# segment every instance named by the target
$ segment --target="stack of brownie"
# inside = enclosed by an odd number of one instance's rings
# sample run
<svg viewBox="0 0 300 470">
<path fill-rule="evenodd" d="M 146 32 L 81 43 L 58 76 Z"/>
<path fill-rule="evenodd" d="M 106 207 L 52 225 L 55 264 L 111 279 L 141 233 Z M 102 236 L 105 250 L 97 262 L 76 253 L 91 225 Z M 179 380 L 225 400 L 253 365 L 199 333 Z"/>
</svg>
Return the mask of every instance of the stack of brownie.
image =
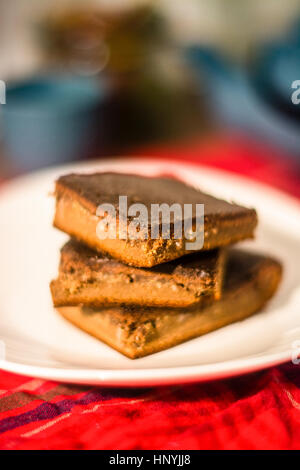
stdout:
<svg viewBox="0 0 300 470">
<path fill-rule="evenodd" d="M 56 208 L 54 226 L 72 237 L 62 249 L 58 278 L 50 283 L 54 306 L 67 320 L 131 358 L 136 358 L 157 352 L 247 317 L 259 311 L 275 292 L 281 277 L 281 264 L 269 257 L 229 247 L 234 243 L 253 237 L 257 221 L 255 210 L 217 199 L 175 179 L 162 177 L 149 178 L 140 176 L 114 173 L 97 173 L 88 175 L 74 174 L 63 176 L 56 182 Z M 115 209 L 118 228 L 127 231 L 129 222 L 119 218 L 119 196 L 127 196 L 127 205 L 142 203 L 151 212 L 151 204 L 185 205 L 204 204 L 204 244 L 200 251 L 188 251 L 184 230 L 181 239 L 173 235 L 168 239 L 164 238 L 161 229 L 159 238 L 151 238 L 150 221 L 147 235 L 133 240 L 119 237 L 111 238 L 99 233 L 99 217 L 97 209 L 100 204 L 111 204 Z M 103 232 L 110 228 L 103 225 Z"/>
</svg>

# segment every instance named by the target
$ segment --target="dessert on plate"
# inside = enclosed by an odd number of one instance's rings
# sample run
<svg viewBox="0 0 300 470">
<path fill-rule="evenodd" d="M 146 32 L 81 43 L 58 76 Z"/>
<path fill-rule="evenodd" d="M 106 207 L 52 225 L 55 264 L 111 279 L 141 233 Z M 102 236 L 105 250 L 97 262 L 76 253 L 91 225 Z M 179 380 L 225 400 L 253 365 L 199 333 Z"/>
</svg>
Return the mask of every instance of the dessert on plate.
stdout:
<svg viewBox="0 0 300 470">
<path fill-rule="evenodd" d="M 132 359 L 155 353 L 248 317 L 258 312 L 275 293 L 280 282 L 282 271 L 280 262 L 268 256 L 231 247 L 237 242 L 254 237 L 257 220 L 256 210 L 211 196 L 178 180 L 167 177 L 148 177 L 129 174 L 107 173 L 69 174 L 57 179 L 55 192 L 56 202 L 54 226 L 71 236 L 70 240 L 62 247 L 58 276 L 50 285 L 54 305 L 62 316 L 76 326 Z M 149 217 L 138 227 L 136 239 L 128 237 L 134 217 L 130 213 L 126 219 L 121 209 L 121 197 L 126 198 L 126 207 L 143 207 Z M 202 245 L 194 249 L 187 246 L 191 239 L 183 229 L 178 235 L 176 227 L 185 228 L 187 222 L 193 233 L 197 234 L 199 218 L 196 205 L 202 205 L 205 213 L 201 215 Z M 169 219 L 169 232 L 165 232 L 165 221 L 159 214 L 154 217 L 151 212 L 153 206 L 184 207 L 188 205 L 194 209 L 188 213 L 171 211 Z M 117 228 L 117 236 L 110 236 L 112 228 Z M 99 206 L 106 209 L 99 212 Z M 156 230 L 153 237 L 153 225 Z"/>
</svg>

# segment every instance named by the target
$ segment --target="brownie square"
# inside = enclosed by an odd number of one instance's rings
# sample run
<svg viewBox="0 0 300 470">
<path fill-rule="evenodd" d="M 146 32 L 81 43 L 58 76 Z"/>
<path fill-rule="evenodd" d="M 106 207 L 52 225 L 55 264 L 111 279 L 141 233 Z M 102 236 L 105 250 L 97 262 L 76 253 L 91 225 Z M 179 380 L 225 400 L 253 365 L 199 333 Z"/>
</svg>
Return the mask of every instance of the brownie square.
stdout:
<svg viewBox="0 0 300 470">
<path fill-rule="evenodd" d="M 135 240 L 118 237 L 114 239 L 99 237 L 99 218 L 96 214 L 99 204 L 111 204 L 116 210 L 117 222 L 122 230 L 128 230 L 128 224 L 119 219 L 119 196 L 126 196 L 128 200 L 128 206 L 135 203 L 142 203 L 150 213 L 152 204 L 189 204 L 193 205 L 204 204 L 204 239 L 203 250 L 209 250 L 231 244 L 241 240 L 254 237 L 254 230 L 257 224 L 257 216 L 255 210 L 212 197 L 176 179 L 160 177 L 147 177 L 129 174 L 107 173 L 96 173 L 94 174 L 71 174 L 60 177 L 56 183 L 56 209 L 54 221 L 54 226 L 87 245 L 100 253 L 107 253 L 129 265 L 140 267 L 151 267 L 180 257 L 191 252 L 185 244 L 190 240 L 183 233 L 181 238 L 177 238 L 171 233 L 170 239 L 165 239 L 162 235 L 157 238 L 151 238 L 149 221 L 147 236 Z M 154 220 L 162 234 L 161 220 Z M 192 215 L 191 225 L 195 224 L 196 218 Z M 184 225 L 184 215 L 181 221 L 177 221 Z"/>
<path fill-rule="evenodd" d="M 206 296 L 211 296 L 216 299 L 220 297 L 223 277 L 226 249 L 217 249 L 205 252 L 192 253 L 181 258 L 149 268 L 138 268 L 129 266 L 109 256 L 97 252 L 74 240 L 69 240 L 62 249 L 58 278 L 50 283 L 53 301 L 55 307 L 76 305 L 97 306 L 126 303 L 144 306 L 186 307 L 199 303 Z"/>
</svg>

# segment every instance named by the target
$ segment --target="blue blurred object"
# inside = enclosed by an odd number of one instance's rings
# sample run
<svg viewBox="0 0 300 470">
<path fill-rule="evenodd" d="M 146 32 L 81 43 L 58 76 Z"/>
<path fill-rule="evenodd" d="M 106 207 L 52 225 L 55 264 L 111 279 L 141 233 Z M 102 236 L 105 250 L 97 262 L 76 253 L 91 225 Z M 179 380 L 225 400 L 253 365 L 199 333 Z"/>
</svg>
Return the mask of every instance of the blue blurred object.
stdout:
<svg viewBox="0 0 300 470">
<path fill-rule="evenodd" d="M 224 125 L 228 127 L 242 130 L 255 136 L 264 139 L 289 151 L 292 157 L 299 159 L 300 151 L 300 119 L 295 118 L 299 110 L 291 101 L 292 90 L 291 85 L 294 80 L 300 79 L 299 40 L 298 44 L 285 43 L 264 49 L 260 58 L 255 65 L 255 69 L 250 73 L 244 68 L 235 66 L 226 62 L 213 50 L 197 46 L 191 47 L 186 51 L 186 57 L 199 77 L 199 82 L 204 83 L 207 89 L 212 110 L 216 119 Z"/>
<path fill-rule="evenodd" d="M 5 151 L 15 166 L 21 170 L 30 170 L 46 166 L 78 159 L 87 155 L 98 144 L 102 126 L 102 105 L 107 94 L 106 84 L 98 79 L 60 75 L 56 76 L 51 75 L 32 78 L 27 80 L 11 84 L 7 87 L 6 98 L 6 104 L 1 107 L 1 132 Z"/>
<path fill-rule="evenodd" d="M 286 105 L 291 105 L 291 85 L 294 80 L 300 79 L 300 47 L 295 44 L 283 43 L 278 44 L 273 44 L 265 46 L 258 58 L 255 74 L 256 83 L 261 86 L 263 91 L 267 94 L 272 93 L 273 97 L 286 103 Z"/>
</svg>

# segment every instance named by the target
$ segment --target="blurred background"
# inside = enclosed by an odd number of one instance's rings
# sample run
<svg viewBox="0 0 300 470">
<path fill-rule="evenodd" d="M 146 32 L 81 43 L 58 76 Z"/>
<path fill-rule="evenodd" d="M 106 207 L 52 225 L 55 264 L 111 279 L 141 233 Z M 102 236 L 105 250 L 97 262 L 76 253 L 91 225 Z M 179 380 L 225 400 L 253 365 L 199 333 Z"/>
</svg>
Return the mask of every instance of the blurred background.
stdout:
<svg viewBox="0 0 300 470">
<path fill-rule="evenodd" d="M 300 78 L 300 0 L 176 0 L 0 0 L 0 79 L 6 82 L 6 104 L 0 104 L 0 178 L 66 162 L 97 157 L 139 154 L 195 160 L 236 170 L 240 164 L 248 175 L 255 169 L 257 178 L 264 170 L 264 180 L 268 180 L 268 170 L 276 168 L 279 185 L 284 188 L 282 161 L 289 162 L 289 171 L 294 177 L 292 192 L 297 192 L 299 184 L 300 150 L 300 106 L 292 103 L 292 83 Z"/>
</svg>

